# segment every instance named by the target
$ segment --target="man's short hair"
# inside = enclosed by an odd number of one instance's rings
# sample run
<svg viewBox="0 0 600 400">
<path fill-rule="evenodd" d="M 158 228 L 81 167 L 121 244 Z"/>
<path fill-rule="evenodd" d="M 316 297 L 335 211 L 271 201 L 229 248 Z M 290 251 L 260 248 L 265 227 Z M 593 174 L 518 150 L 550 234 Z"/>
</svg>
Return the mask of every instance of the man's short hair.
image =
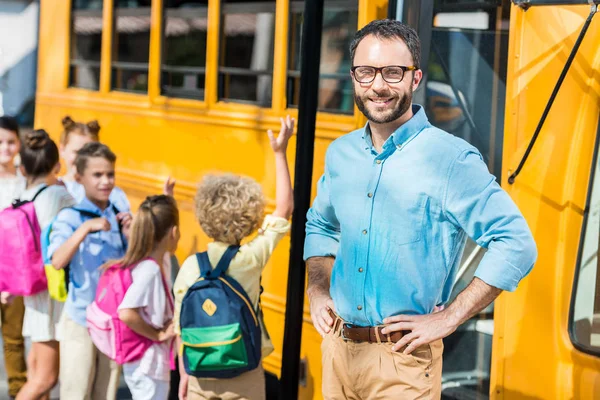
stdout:
<svg viewBox="0 0 600 400">
<path fill-rule="evenodd" d="M 353 64 L 356 48 L 363 38 L 369 35 L 373 35 L 380 39 L 400 39 L 405 43 L 412 55 L 414 67 L 420 68 L 421 51 L 420 48 L 420 40 L 415 30 L 409 26 L 396 20 L 384 19 L 382 20 L 374 20 L 358 31 L 356 33 L 350 45 L 351 60 Z"/>
<path fill-rule="evenodd" d="M 108 161 L 114 164 L 116 161 L 116 155 L 111 151 L 109 147 L 101 143 L 97 142 L 90 142 L 85 145 L 78 151 L 76 156 L 75 163 L 76 169 L 78 174 L 82 175 L 87 167 L 88 159 L 98 157 L 103 158 Z"/>
</svg>

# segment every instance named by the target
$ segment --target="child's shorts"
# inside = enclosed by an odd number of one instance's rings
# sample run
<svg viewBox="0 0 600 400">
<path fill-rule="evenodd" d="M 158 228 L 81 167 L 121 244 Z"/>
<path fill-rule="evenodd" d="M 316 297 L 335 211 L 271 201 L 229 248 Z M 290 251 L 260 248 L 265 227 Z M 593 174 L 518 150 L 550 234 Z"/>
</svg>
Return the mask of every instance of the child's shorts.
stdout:
<svg viewBox="0 0 600 400">
<path fill-rule="evenodd" d="M 133 363 L 133 365 L 123 364 L 123 372 L 125 381 L 132 395 L 132 400 L 167 400 L 169 394 L 170 382 L 162 380 L 154 379 L 144 374 L 139 372 L 137 363 Z"/>
<path fill-rule="evenodd" d="M 264 369 L 262 365 L 254 370 L 244 373 L 238 377 L 227 379 L 204 379 L 191 376 L 189 378 L 187 397 L 188 400 L 204 400 L 217 398 L 224 400 L 265 400 L 266 396 Z"/>
</svg>

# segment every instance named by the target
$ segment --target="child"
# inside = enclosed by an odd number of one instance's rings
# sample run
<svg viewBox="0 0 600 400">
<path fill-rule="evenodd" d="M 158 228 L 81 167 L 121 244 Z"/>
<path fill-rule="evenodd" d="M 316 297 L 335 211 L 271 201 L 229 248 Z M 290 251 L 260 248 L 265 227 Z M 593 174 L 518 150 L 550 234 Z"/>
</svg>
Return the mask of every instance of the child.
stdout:
<svg viewBox="0 0 600 400">
<path fill-rule="evenodd" d="M 78 151 L 75 162 L 76 169 L 75 180 L 84 187 L 85 195 L 75 208 L 63 210 L 58 216 L 53 224 L 48 251 L 53 266 L 58 269 L 70 266 L 68 296 L 61 322 L 60 399 L 87 399 L 102 400 L 115 398 L 119 376 L 119 366 L 97 350 L 90 339 L 86 326 L 86 308 L 94 300 L 100 272 L 98 268 L 110 260 L 119 259 L 125 255 L 127 238 L 132 218 L 129 213 L 117 213 L 109 200 L 114 188 L 115 167 L 116 157 L 108 147 L 98 142 L 93 142 L 85 145 Z"/>
<path fill-rule="evenodd" d="M 7 116 L 2 116 L 0 119 L 0 210 L 10 206 L 14 199 L 18 199 L 21 194 L 25 189 L 26 181 L 15 164 L 15 158 L 19 153 L 21 146 L 18 123 L 14 118 Z"/>
<path fill-rule="evenodd" d="M 75 178 L 77 173 L 75 163 L 77 153 L 84 145 L 94 142 L 99 142 L 99 136 L 100 126 L 98 121 L 94 120 L 87 123 L 76 122 L 69 116 L 65 116 L 62 121 L 64 130 L 61 137 L 60 152 L 61 156 L 65 162 L 67 172 L 61 179 L 67 189 L 78 202 L 82 201 L 85 195 L 84 188 L 79 184 Z M 110 200 L 120 212 L 130 211 L 130 204 L 125 193 L 119 187 L 114 187 Z"/>
<path fill-rule="evenodd" d="M 22 297 L 15 297 L 10 304 L 0 304 L 0 318 L 2 338 L 4 349 L 5 368 L 8 376 L 8 388 L 10 397 L 15 397 L 26 381 L 27 372 L 26 372 L 24 339 L 22 335 L 23 319 L 25 310 Z M 0 121 L 0 210 L 10 206 L 14 199 L 18 199 L 26 186 L 26 181 L 15 164 L 15 159 L 19 152 L 21 147 L 18 122 L 13 118 L 8 116 L 1 116 Z"/>
<path fill-rule="evenodd" d="M 26 383 L 18 393 L 17 399 L 38 399 L 47 398 L 49 392 L 55 385 L 58 379 L 59 347 L 56 328 L 62 312 L 63 304 L 50 298 L 47 290 L 31 296 L 24 297 L 25 313 L 23 325 L 23 335 L 30 338 L 32 345 L 28 358 L 28 365 L 29 369 Z M 21 162 L 21 171 L 27 181 L 27 189 L 20 195 L 20 200 L 32 200 L 35 196 L 34 205 L 38 221 L 42 230 L 49 225 L 62 208 L 73 206 L 74 201 L 65 188 L 59 185 L 47 186 L 59 162 L 59 153 L 56 145 L 44 130 L 36 130 L 26 135 L 20 152 Z"/>
<path fill-rule="evenodd" d="M 172 340 L 175 336 L 173 329 L 173 301 L 167 279 L 170 271 L 166 271 L 163 262 L 166 253 L 175 251 L 180 236 L 179 229 L 179 214 L 174 198 L 164 195 L 149 197 L 142 203 L 133 221 L 129 246 L 125 257 L 117 262 L 125 268 L 132 268 L 132 283 L 119 307 L 119 318 L 135 332 L 156 342 L 144 354 L 140 360 L 123 365 L 124 376 L 134 400 L 167 400 L 169 391 L 170 369 L 170 359 L 173 345 Z"/>
<path fill-rule="evenodd" d="M 263 218 L 265 201 L 260 185 L 252 179 L 229 175 L 223 176 L 207 176 L 200 185 L 196 197 L 196 214 L 203 231 L 215 241 L 208 244 L 208 256 L 213 269 L 229 245 L 239 245 L 242 240 L 256 230 Z M 276 180 L 276 207 L 272 215 L 266 216 L 258 235 L 251 241 L 241 247 L 233 259 L 226 273 L 240 283 L 252 302 L 253 307 L 257 308 L 259 302 L 261 273 L 276 245 L 290 229 L 289 219 L 293 209 L 293 195 L 286 156 L 287 143 L 294 129 L 294 120 L 289 117 L 281 120 L 281 130 L 277 138 L 269 131 L 270 144 L 275 154 Z M 201 379 L 187 375 L 180 356 L 180 379 L 179 397 L 189 399 L 230 398 L 259 400 L 265 398 L 265 387 L 264 372 L 262 366 L 231 379 Z M 184 262 L 174 284 L 175 304 L 175 331 L 180 335 L 179 318 L 182 301 L 188 289 L 193 285 L 200 275 L 197 259 L 194 254 Z M 263 357 L 272 351 L 272 345 L 263 327 L 262 343 Z"/>
</svg>

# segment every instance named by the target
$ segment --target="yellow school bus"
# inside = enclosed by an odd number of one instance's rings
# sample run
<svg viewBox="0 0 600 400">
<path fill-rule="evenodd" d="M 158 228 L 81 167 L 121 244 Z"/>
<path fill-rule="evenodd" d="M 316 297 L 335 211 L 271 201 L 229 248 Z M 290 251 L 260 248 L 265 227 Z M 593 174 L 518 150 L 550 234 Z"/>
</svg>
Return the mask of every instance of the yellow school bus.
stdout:
<svg viewBox="0 0 600 400">
<path fill-rule="evenodd" d="M 509 181 L 522 160 L 564 66 L 592 7 L 587 1 L 429 0 L 324 0 L 312 187 L 323 171 L 324 152 L 332 140 L 366 123 L 363 116 L 354 108 L 348 46 L 355 31 L 373 19 L 390 17 L 400 19 L 416 27 L 422 39 L 424 81 L 414 99 L 424 105 L 432 123 L 476 145 L 491 170 L 521 209 L 536 238 L 540 256 L 535 268 L 515 293 L 506 293 L 445 340 L 443 395 L 444 399 L 475 398 L 520 399 L 600 399 L 600 274 L 597 255 L 600 228 L 600 177 L 597 157 L 600 104 L 600 22 L 592 20 L 535 143 L 512 185 Z M 193 201 L 196 183 L 208 172 L 230 172 L 251 176 L 261 183 L 269 200 L 267 212 L 274 207 L 275 175 L 266 129 L 278 129 L 278 117 L 298 114 L 304 0 L 46 0 L 41 2 L 35 124 L 59 138 L 61 118 L 67 114 L 78 120 L 99 119 L 102 139 L 117 153 L 117 184 L 126 191 L 134 207 L 148 194 L 161 192 L 163 179 L 170 175 L 178 179 L 175 195 L 181 210 L 183 235 L 177 255 L 179 260 L 204 249 L 208 240 L 195 222 Z M 282 359 L 285 323 L 290 241 L 287 237 L 275 252 L 263 277 L 262 308 L 276 351 L 263 362 L 275 388 L 284 363 L 300 363 L 299 398 L 321 399 L 320 338 L 311 324 L 307 305 L 304 309 L 300 359 Z M 468 284 L 485 250 L 468 243 L 456 284 L 455 295 Z M 288 158 L 294 160 L 294 140 Z"/>
</svg>

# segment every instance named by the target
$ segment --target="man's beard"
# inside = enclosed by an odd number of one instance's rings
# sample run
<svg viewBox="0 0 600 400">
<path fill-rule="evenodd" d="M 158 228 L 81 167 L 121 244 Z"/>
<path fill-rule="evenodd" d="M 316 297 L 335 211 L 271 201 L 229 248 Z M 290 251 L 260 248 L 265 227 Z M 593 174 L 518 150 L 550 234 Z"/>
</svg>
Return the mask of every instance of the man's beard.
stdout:
<svg viewBox="0 0 600 400">
<path fill-rule="evenodd" d="M 410 107 L 412 103 L 412 91 L 410 91 L 400 98 L 400 100 L 390 114 L 385 114 L 380 116 L 376 116 L 371 113 L 366 106 L 362 98 L 359 95 L 358 96 L 353 86 L 353 91 L 355 102 L 359 110 L 366 116 L 368 120 L 375 123 L 382 124 L 392 122 L 398 119 L 407 112 Z M 369 101 L 367 96 L 364 97 Z M 384 95 L 379 97 L 385 97 Z"/>
</svg>

